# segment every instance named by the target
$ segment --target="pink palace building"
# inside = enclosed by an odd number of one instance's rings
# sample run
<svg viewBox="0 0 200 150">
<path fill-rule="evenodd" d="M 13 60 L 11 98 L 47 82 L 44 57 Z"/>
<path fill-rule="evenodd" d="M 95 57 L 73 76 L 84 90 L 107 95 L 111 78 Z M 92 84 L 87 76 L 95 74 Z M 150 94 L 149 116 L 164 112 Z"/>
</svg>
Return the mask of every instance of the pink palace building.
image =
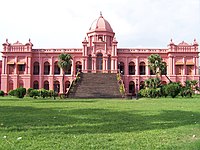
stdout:
<svg viewBox="0 0 200 150">
<path fill-rule="evenodd" d="M 65 88 L 67 89 L 74 79 L 78 69 L 80 69 L 84 73 L 117 73 L 119 70 L 122 75 L 122 78 L 124 82 L 126 93 L 133 93 L 136 89 L 140 89 L 144 83 L 144 80 L 154 76 L 148 67 L 148 56 L 152 54 L 159 54 L 166 63 L 167 67 L 166 73 L 168 77 L 162 75 L 162 80 L 164 83 L 168 83 L 170 78 L 171 81 L 179 81 L 183 83 L 187 80 L 197 80 L 199 81 L 198 66 L 199 59 L 198 44 L 195 39 L 191 45 L 183 41 L 182 43 L 176 44 L 171 40 L 166 48 L 157 49 L 147 48 L 117 48 L 118 41 L 115 38 L 115 34 L 109 22 L 101 14 L 92 24 L 87 33 L 87 37 L 82 42 L 82 48 L 67 48 L 41 49 L 33 48 L 33 45 L 30 40 L 25 44 L 23 44 L 18 41 L 13 44 L 9 43 L 8 40 L 3 44 L 2 59 L 1 90 L 7 93 L 11 90 L 21 86 L 27 88 L 27 89 L 31 87 L 37 89 L 43 88 L 51 90 L 55 90 L 54 87 L 59 87 L 59 91 L 63 91 L 62 82 L 62 71 L 58 66 L 58 55 L 62 53 L 68 53 L 72 55 L 73 59 L 71 70 L 65 74 Z"/>
</svg>

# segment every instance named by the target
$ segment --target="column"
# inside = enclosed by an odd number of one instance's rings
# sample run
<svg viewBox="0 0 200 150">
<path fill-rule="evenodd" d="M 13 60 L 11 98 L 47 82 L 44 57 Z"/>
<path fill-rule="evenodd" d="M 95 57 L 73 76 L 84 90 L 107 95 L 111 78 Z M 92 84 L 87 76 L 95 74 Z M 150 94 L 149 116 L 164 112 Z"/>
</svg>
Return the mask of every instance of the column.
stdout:
<svg viewBox="0 0 200 150">
<path fill-rule="evenodd" d="M 175 57 L 176 56 L 172 57 L 172 64 L 173 70 L 172 75 L 176 75 L 175 68 Z"/>
<path fill-rule="evenodd" d="M 85 63 L 85 74 L 87 72 L 88 66 L 88 57 L 87 57 L 84 59 Z"/>
<path fill-rule="evenodd" d="M 108 71 L 108 58 L 106 56 L 105 61 L 105 70 Z"/>
<path fill-rule="evenodd" d="M 117 73 L 117 66 L 118 66 L 117 62 L 117 58 L 115 58 L 111 57 L 111 73 Z"/>
<path fill-rule="evenodd" d="M 170 55 L 169 57 L 167 69 L 167 74 L 172 75 L 172 67 L 173 69 L 172 64 L 172 57 Z"/>
<path fill-rule="evenodd" d="M 145 68 L 146 70 L 145 69 L 146 73 L 145 73 L 148 77 L 150 74 L 150 70 L 148 66 L 148 61 L 145 67 L 147 68 Z"/>
<path fill-rule="evenodd" d="M 199 69 L 198 67 L 199 65 L 198 57 L 199 58 L 197 55 L 195 58 L 195 66 L 194 64 L 195 75 L 196 75 L 200 74 L 198 73 Z"/>
<path fill-rule="evenodd" d="M 51 57 L 50 66 L 50 75 L 53 75 L 54 73 L 54 65 L 53 56 Z"/>
<path fill-rule="evenodd" d="M 92 57 L 92 73 L 96 73 L 96 57 Z"/>
<path fill-rule="evenodd" d="M 73 57 L 72 64 L 72 68 L 71 66 L 72 70 L 71 69 L 72 76 L 74 76 L 76 72 L 75 65 L 75 57 Z"/>
<path fill-rule="evenodd" d="M 31 66 L 31 64 L 29 64 L 28 59 L 28 55 L 26 58 L 25 70 L 25 74 L 28 74 L 28 66 Z"/>
<path fill-rule="evenodd" d="M 183 58 L 183 75 L 186 75 L 186 68 L 185 59 L 185 55 Z"/>
<path fill-rule="evenodd" d="M 139 57 L 137 57 L 136 60 L 136 67 L 135 65 L 136 73 L 134 74 L 139 75 Z"/>
<path fill-rule="evenodd" d="M 39 75 L 39 88 L 40 90 L 43 86 L 42 80 L 43 70 L 43 60 L 40 56 L 39 60 L 39 64 L 40 68 L 39 72 L 40 70 Z"/>
<path fill-rule="evenodd" d="M 31 61 L 31 57 L 26 58 L 28 59 L 28 65 L 27 63 L 28 69 L 28 74 L 32 74 L 31 70 L 32 71 L 31 69 L 32 68 L 31 65 L 32 67 Z"/>
<path fill-rule="evenodd" d="M 128 65 L 129 67 L 128 58 L 127 56 L 124 64 L 125 66 L 124 67 L 125 71 L 124 69 L 124 75 L 129 75 L 129 69 Z"/>
<path fill-rule="evenodd" d="M 60 79 L 62 79 L 58 81 L 60 81 L 60 93 L 63 93 L 63 84 L 66 82 L 64 81 L 65 77 L 63 80 L 63 74 L 64 72 L 62 68 L 60 71 Z M 63 83 L 63 82 L 64 82 L 64 83 Z"/>
<path fill-rule="evenodd" d="M 8 69 L 7 61 L 7 57 L 5 57 L 5 63 L 4 61 L 5 66 L 4 64 L 5 70 L 5 74 L 8 74 L 8 70 L 7 67 Z"/>
<path fill-rule="evenodd" d="M 5 63 L 6 65 L 5 60 L 5 56 L 2 56 L 2 74 L 5 74 Z"/>
<path fill-rule="evenodd" d="M 18 63 L 17 57 L 16 55 L 15 60 L 16 65 L 15 63 L 15 65 L 14 74 L 18 74 L 18 68 L 17 61 Z"/>
<path fill-rule="evenodd" d="M 105 58 L 103 56 L 102 60 L 103 58 L 102 62 L 103 60 L 102 68 L 103 74 L 105 70 Z"/>
<path fill-rule="evenodd" d="M 82 69 L 81 67 L 82 72 L 85 72 L 85 59 L 83 57 L 81 64 L 82 62 Z"/>
<path fill-rule="evenodd" d="M 115 64 L 114 69 L 115 70 L 114 73 L 117 73 L 117 59 L 115 59 L 114 66 Z"/>
<path fill-rule="evenodd" d="M 107 57 L 103 57 L 103 72 L 107 73 L 108 71 L 108 66 L 107 68 L 108 64 L 108 58 Z"/>
</svg>

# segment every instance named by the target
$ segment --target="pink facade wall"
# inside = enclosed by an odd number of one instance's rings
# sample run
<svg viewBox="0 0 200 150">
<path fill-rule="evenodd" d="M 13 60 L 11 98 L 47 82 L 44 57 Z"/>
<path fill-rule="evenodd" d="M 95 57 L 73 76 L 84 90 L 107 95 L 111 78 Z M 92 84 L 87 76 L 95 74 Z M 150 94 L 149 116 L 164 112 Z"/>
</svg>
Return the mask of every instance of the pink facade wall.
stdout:
<svg viewBox="0 0 200 150">
<path fill-rule="evenodd" d="M 0 77 L 2 73 L 2 60 L 0 60 Z M 1 76 L 0 78 L 0 89 L 1 87 Z"/>
<path fill-rule="evenodd" d="M 159 54 L 167 64 L 167 76 L 173 81 L 179 81 L 183 83 L 187 80 L 199 80 L 198 67 L 199 58 L 198 53 L 198 44 L 195 39 L 192 45 L 185 42 L 182 42 L 178 44 L 174 44 L 172 40 L 167 47 L 161 49 L 139 48 L 117 48 L 118 43 L 115 38 L 115 34 L 112 29 L 109 23 L 100 14 L 100 17 L 94 21 L 90 29 L 87 33 L 87 38 L 84 39 L 82 48 L 69 48 L 61 49 L 57 48 L 53 49 L 37 49 L 33 48 L 33 45 L 30 40 L 25 44 L 18 42 L 11 44 L 7 41 L 3 44 L 2 59 L 2 71 L 1 80 L 2 82 L 1 89 L 7 92 L 20 86 L 27 88 L 33 87 L 36 88 L 44 88 L 52 90 L 59 85 L 59 90 L 62 91 L 62 70 L 58 70 L 56 63 L 58 60 L 58 55 L 62 53 L 68 53 L 72 55 L 73 59 L 71 71 L 65 77 L 65 90 L 74 79 L 78 68 L 79 68 L 85 73 L 117 73 L 120 69 L 125 85 L 126 91 L 130 93 L 130 85 L 134 84 L 134 90 L 139 89 L 144 80 L 154 76 L 150 74 L 150 71 L 148 65 L 147 57 L 152 54 Z M 170 81 L 164 76 L 162 76 L 162 80 L 168 83 Z"/>
</svg>

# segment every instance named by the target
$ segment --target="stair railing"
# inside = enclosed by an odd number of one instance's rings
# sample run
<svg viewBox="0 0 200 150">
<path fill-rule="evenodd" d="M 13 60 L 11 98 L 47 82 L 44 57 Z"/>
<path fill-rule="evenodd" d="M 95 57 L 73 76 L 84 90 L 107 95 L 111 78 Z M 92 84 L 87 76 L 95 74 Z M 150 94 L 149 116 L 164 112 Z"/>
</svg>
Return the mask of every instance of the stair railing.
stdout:
<svg viewBox="0 0 200 150">
<path fill-rule="evenodd" d="M 80 72 L 77 72 L 76 77 L 72 82 L 70 85 L 68 90 L 66 94 L 66 97 L 69 97 L 69 95 L 72 90 L 76 84 L 80 82 L 82 76 L 82 72 L 78 71 Z"/>
<path fill-rule="evenodd" d="M 171 83 L 172 83 L 171 79 L 165 74 L 165 76 L 170 82 Z"/>
<path fill-rule="evenodd" d="M 119 87 L 119 90 L 122 96 L 123 99 L 125 96 L 126 91 L 125 90 L 124 82 L 123 81 L 120 73 L 117 73 L 117 79 Z"/>
</svg>

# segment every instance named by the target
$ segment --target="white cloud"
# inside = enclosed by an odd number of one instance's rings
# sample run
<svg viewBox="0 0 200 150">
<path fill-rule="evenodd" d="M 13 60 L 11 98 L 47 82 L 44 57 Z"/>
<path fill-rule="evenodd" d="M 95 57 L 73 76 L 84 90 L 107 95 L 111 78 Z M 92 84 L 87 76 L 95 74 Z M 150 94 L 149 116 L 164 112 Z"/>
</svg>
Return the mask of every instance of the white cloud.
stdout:
<svg viewBox="0 0 200 150">
<path fill-rule="evenodd" d="M 99 16 L 99 12 L 102 11 L 104 17 L 111 25 L 116 34 L 116 37 L 119 43 L 119 47 L 133 47 L 140 45 L 143 47 L 166 47 L 171 37 L 177 42 L 184 40 L 190 44 L 195 37 L 200 42 L 200 4 L 199 0 L 139 0 L 83 0 L 75 0 L 71 1 L 61 0 L 16 0 L 0 1 L 0 16 L 1 20 L 0 29 L 0 42 L 3 43 L 7 37 L 11 43 L 15 42 L 18 40 L 24 43 L 28 41 L 28 38 L 31 38 L 35 48 L 49 48 L 54 47 L 58 48 L 65 47 L 81 47 L 81 43 L 85 36 L 92 22 Z"/>
</svg>

